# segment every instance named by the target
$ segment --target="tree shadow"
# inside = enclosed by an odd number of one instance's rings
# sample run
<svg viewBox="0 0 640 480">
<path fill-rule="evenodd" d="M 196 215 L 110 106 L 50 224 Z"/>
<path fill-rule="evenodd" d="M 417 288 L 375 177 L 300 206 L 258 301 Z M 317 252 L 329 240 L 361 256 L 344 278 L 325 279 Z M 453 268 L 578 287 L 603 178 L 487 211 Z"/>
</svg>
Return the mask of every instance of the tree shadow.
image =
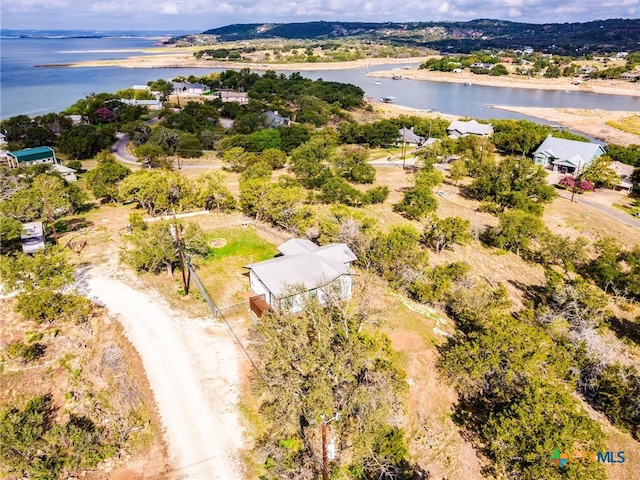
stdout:
<svg viewBox="0 0 640 480">
<path fill-rule="evenodd" d="M 637 321 L 631 321 L 623 318 L 613 317 L 609 320 L 609 326 L 619 338 L 627 339 L 633 342 L 637 345 L 640 345 L 640 317 L 635 320 Z"/>
<path fill-rule="evenodd" d="M 69 218 L 71 219 L 57 220 L 55 224 L 56 233 L 61 234 L 70 232 L 74 232 L 94 226 L 94 222 L 87 220 L 83 218 Z"/>
</svg>

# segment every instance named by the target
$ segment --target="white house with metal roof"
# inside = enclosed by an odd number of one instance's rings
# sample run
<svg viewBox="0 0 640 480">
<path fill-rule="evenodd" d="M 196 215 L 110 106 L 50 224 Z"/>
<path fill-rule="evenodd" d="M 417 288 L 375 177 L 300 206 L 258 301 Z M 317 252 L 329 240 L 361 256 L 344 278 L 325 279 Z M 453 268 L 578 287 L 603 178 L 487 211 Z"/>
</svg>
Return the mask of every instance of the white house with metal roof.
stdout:
<svg viewBox="0 0 640 480">
<path fill-rule="evenodd" d="M 447 129 L 448 135 L 451 138 L 457 138 L 468 135 L 487 136 L 493 134 L 493 127 L 489 124 L 482 124 L 474 120 L 466 121 L 456 120 L 451 123 Z"/>
<path fill-rule="evenodd" d="M 338 295 L 341 300 L 349 299 L 352 294 L 352 270 L 349 264 L 358 259 L 346 244 L 340 243 L 329 244 L 321 247 L 306 239 L 292 239 L 279 246 L 278 250 L 282 255 L 269 260 L 250 264 L 245 266 L 249 271 L 250 286 L 255 296 L 260 296 L 272 308 L 284 308 L 294 312 L 302 310 L 306 298 L 317 298 L 321 304 L 325 304 L 331 296 Z"/>
<path fill-rule="evenodd" d="M 534 163 L 546 167 L 552 167 L 554 171 L 559 171 L 573 174 L 583 172 L 586 167 L 594 160 L 605 153 L 603 147 L 598 144 L 592 143 L 553 137 L 549 135 L 533 154 Z"/>
</svg>

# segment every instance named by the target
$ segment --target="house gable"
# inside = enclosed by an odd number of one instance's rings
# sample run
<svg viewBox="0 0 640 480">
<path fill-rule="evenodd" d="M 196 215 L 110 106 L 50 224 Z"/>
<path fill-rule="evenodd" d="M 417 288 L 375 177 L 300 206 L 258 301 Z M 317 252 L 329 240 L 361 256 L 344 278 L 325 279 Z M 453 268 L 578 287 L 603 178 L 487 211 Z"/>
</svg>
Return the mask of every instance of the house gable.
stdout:
<svg viewBox="0 0 640 480">
<path fill-rule="evenodd" d="M 581 169 L 586 167 L 595 159 L 605 153 L 601 145 L 593 143 L 565 139 L 548 136 L 545 140 L 536 150 L 533 155 L 534 161 L 537 165 L 547 166 L 553 165 L 555 170 L 559 166 L 564 167 Z"/>
</svg>

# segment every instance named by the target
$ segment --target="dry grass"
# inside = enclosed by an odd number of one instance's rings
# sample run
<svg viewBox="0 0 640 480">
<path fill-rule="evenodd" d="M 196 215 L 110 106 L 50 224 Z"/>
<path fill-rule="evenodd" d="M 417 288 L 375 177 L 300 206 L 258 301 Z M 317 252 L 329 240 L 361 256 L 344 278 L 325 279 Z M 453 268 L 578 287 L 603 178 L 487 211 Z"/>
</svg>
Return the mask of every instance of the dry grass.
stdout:
<svg viewBox="0 0 640 480">
<path fill-rule="evenodd" d="M 625 132 L 631 133 L 635 135 L 640 135 L 640 115 L 634 115 L 622 118 L 618 120 L 614 121 L 607 121 L 606 124 Z"/>
<path fill-rule="evenodd" d="M 441 313 L 419 305 L 390 292 L 388 288 L 381 279 L 363 273 L 356 278 L 355 291 L 356 300 L 363 297 L 372 310 L 372 318 L 382 323 L 383 330 L 389 337 L 403 367 L 407 373 L 409 385 L 408 408 L 404 423 L 409 449 L 414 461 L 430 474 L 429 478 L 462 478 L 472 480 L 482 478 L 480 470 L 483 463 L 470 443 L 465 440 L 451 419 L 451 413 L 457 398 L 454 390 L 439 376 L 437 365 L 439 353 L 436 347 L 446 341 L 441 332 L 452 332 L 451 324 Z"/>
<path fill-rule="evenodd" d="M 146 475 L 166 475 L 169 463 L 165 447 L 157 427 L 160 423 L 140 358 L 124 336 L 120 324 L 99 307 L 87 324 L 38 324 L 26 320 L 13 311 L 15 299 L 1 299 L 0 307 L 4 313 L 0 320 L 2 369 L 0 375 L 0 410 L 4 411 L 7 407 L 21 407 L 32 397 L 49 393 L 58 407 L 57 414 L 62 421 L 68 413 L 91 416 L 100 425 L 144 427 L 130 438 L 132 449 L 120 458 L 102 464 L 85 478 L 93 479 L 104 478 L 109 471 L 117 479 L 117 472 L 124 470 L 128 472 L 127 478 L 136 479 Z M 5 350 L 12 341 L 27 342 L 35 337 L 46 346 L 45 355 L 25 365 L 8 357 Z M 105 363 L 107 351 L 115 353 L 115 360 Z"/>
</svg>

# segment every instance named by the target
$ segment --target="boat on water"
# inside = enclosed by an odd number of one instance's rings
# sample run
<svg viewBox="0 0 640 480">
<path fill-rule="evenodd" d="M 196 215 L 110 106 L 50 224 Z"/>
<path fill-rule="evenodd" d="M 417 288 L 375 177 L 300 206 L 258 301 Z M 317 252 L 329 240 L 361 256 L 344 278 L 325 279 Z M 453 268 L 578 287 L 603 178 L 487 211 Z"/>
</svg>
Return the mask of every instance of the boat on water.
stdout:
<svg viewBox="0 0 640 480">
<path fill-rule="evenodd" d="M 374 84 L 378 85 L 382 82 L 380 82 L 380 77 L 376 77 L 374 81 Z"/>
<path fill-rule="evenodd" d="M 393 75 L 392 78 L 394 80 L 399 80 L 403 79 L 403 76 L 398 74 L 397 75 Z"/>
<path fill-rule="evenodd" d="M 383 96 L 382 98 L 381 96 L 381 101 L 385 103 L 392 103 L 395 101 L 396 97 L 392 96 Z"/>
</svg>

